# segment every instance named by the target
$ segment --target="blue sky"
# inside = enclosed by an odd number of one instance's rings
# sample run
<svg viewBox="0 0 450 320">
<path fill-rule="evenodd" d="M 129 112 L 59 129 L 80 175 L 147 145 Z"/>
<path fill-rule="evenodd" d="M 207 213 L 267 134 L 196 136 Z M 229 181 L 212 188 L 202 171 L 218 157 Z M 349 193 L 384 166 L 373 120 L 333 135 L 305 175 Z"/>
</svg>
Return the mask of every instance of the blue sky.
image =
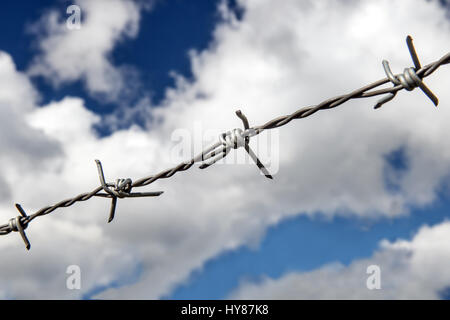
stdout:
<svg viewBox="0 0 450 320">
<path fill-rule="evenodd" d="M 187 77 L 191 77 L 190 66 L 188 51 L 192 49 L 202 50 L 211 42 L 214 24 L 219 17 L 216 10 L 217 1 L 199 1 L 195 4 L 180 0 L 174 1 L 160 1 L 155 5 L 155 9 L 145 13 L 140 28 L 139 41 L 125 41 L 119 44 L 112 53 L 111 60 L 118 64 L 131 64 L 141 69 L 140 78 L 142 85 L 149 93 L 156 104 L 161 101 L 166 87 L 174 85 L 173 79 L 170 75 L 170 71 L 175 71 Z M 34 35 L 26 31 L 28 26 L 37 20 L 47 10 L 55 8 L 63 12 L 72 1 L 27 1 L 24 3 L 6 2 L 6 9 L 2 11 L 1 27 L 9 31 L 2 36 L 2 50 L 9 52 L 14 56 L 18 70 L 26 70 L 36 49 L 36 39 Z M 53 100 L 58 100 L 68 95 L 82 96 L 87 102 L 87 107 L 99 114 L 111 113 L 117 107 L 117 103 L 103 103 L 84 92 L 81 80 L 56 89 L 44 79 L 37 77 L 34 82 L 42 96 L 42 104 L 48 103 Z M 107 128 L 102 128 L 100 134 L 109 134 Z M 138 118 L 134 120 L 139 124 Z"/>
<path fill-rule="evenodd" d="M 446 222 L 449 216 L 450 200 L 448 185 L 448 172 L 443 169 L 424 194 L 425 200 L 418 200 L 411 196 L 416 190 L 411 191 L 403 184 L 422 179 L 419 173 L 411 178 L 410 173 L 417 169 L 415 154 L 427 152 L 418 150 L 405 139 L 386 151 L 380 151 L 381 192 L 386 198 L 405 197 L 402 213 L 371 213 L 382 211 L 384 200 L 360 210 L 363 201 L 359 199 L 331 209 L 326 205 L 308 205 L 284 217 L 264 220 L 264 228 L 255 233 L 258 240 L 230 240 L 231 246 L 224 241 L 216 250 L 196 247 L 200 258 L 181 271 L 179 280 L 161 286 L 160 293 L 149 296 L 165 299 L 226 299 L 247 283 L 263 286 L 267 278 L 277 280 L 289 273 L 300 274 L 317 270 L 329 264 L 341 263 L 345 268 L 362 259 L 370 259 L 380 250 L 380 243 L 384 240 L 394 243 L 401 240 L 414 242 L 415 237 L 424 226 L 436 226 Z M 129 65 L 138 72 L 128 79 L 125 73 L 125 84 L 134 81 L 138 84 L 130 95 L 123 99 L 106 101 L 93 94 L 83 78 L 52 85 L 51 78 L 41 75 L 30 76 L 30 81 L 41 97 L 37 104 L 38 108 L 60 101 L 69 96 L 82 99 L 85 110 L 101 117 L 93 125 L 100 139 L 106 139 L 116 131 L 127 130 L 135 124 L 145 130 L 149 128 L 141 113 L 137 113 L 113 128 L 105 119 L 115 116 L 115 112 L 132 109 L 145 97 L 151 101 L 145 108 L 163 107 L 171 104 L 166 95 L 167 88 L 179 89 L 171 72 L 175 72 L 191 84 L 202 78 L 198 74 L 194 75 L 190 51 L 194 49 L 201 61 L 201 52 L 210 50 L 213 56 L 216 44 L 214 34 L 216 27 L 226 20 L 218 11 L 219 1 L 206 1 L 159 0 L 155 2 L 150 10 L 142 10 L 137 36 L 121 38 L 107 56 L 112 65 Z M 0 49 L 11 56 L 19 73 L 27 73 L 40 49 L 41 39 L 29 31 L 31 25 L 50 10 L 63 14 L 70 1 L 46 1 L 4 2 L 0 15 L 1 40 Z M 121 249 L 130 254 L 129 260 L 122 262 L 103 279 L 98 272 L 89 271 L 88 288 L 82 292 L 81 298 L 133 297 L 133 285 L 151 283 L 151 276 L 146 276 L 146 270 L 157 264 L 152 257 L 144 257 L 131 243 Z M 231 1 L 227 6 L 238 20 L 245 19 L 246 12 Z M 85 268 L 95 269 L 95 262 L 88 262 L 79 250 L 80 264 Z M 444 279 L 438 297 L 449 299 L 447 284 Z M 352 78 L 343 88 L 353 89 L 353 84 L 362 82 Z M 113 264 L 121 258 L 112 253 L 106 260 Z M 334 90 L 323 90 L 323 96 L 316 95 L 326 99 Z M 290 109 L 307 102 L 299 101 L 294 104 L 285 103 Z M 432 108 L 423 100 L 419 100 L 423 108 Z M 402 56 L 407 57 L 407 50 L 401 46 Z M 196 210 L 184 207 L 186 215 Z M 441 108 L 445 108 L 450 102 L 443 100 Z M 122 211 L 129 202 L 119 203 Z M 364 176 L 363 172 L 355 170 L 355 175 Z M 381 65 L 381 56 L 373 64 Z M 283 171 L 283 157 L 280 161 L 280 171 Z M 122 294 L 120 290 L 126 287 L 131 288 Z M 296 209 L 274 209 L 283 212 Z M 419 40 L 423 44 L 428 40 L 423 37 Z M 180 99 L 179 104 L 191 101 Z M 177 254 L 175 249 L 166 255 Z M 8 298 L 16 293 L 5 293 Z M 402 38 L 397 41 L 404 47 Z M 446 10 L 444 1 L 441 10 Z M 400 132 L 398 136 L 409 136 Z M 250 48 L 261 44 L 256 42 Z M 177 262 L 183 266 L 183 259 Z M 388 107 L 395 108 L 394 102 Z M 437 51 L 435 58 L 441 57 Z M 279 80 L 289 79 L 280 76 Z M 371 108 L 368 102 L 366 110 Z M 117 165 L 114 170 L 120 172 Z"/>
<path fill-rule="evenodd" d="M 177 289 L 173 295 L 166 298 L 183 299 L 224 299 L 239 283 L 243 279 L 248 279 L 258 282 L 264 276 L 278 278 L 287 272 L 298 271 L 310 271 L 328 263 L 337 262 L 347 265 L 355 259 L 370 257 L 378 247 L 381 240 L 386 239 L 394 241 L 400 238 L 409 239 L 424 223 L 432 225 L 445 221 L 448 217 L 448 198 L 439 201 L 434 205 L 424 210 L 414 210 L 409 217 L 392 220 L 384 220 L 369 224 L 351 219 L 336 218 L 330 221 L 300 217 L 285 221 L 275 227 L 269 229 L 263 240 L 257 249 L 241 248 L 235 251 L 225 253 L 207 262 L 204 269 L 194 274 L 188 284 Z"/>
</svg>

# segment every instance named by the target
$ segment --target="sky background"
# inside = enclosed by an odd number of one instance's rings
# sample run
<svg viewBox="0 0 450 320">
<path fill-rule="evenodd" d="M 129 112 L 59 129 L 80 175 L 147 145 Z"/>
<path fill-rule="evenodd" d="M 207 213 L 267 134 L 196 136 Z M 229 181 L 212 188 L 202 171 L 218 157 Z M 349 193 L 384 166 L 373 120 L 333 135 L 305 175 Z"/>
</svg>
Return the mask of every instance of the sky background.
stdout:
<svg viewBox="0 0 450 320">
<path fill-rule="evenodd" d="M 450 149 L 448 145 L 450 110 L 450 68 L 443 66 L 425 81 L 441 101 L 436 109 L 420 90 L 399 93 L 395 99 L 376 112 L 372 108 L 377 98 L 350 101 L 337 109 L 322 111 L 306 119 L 296 120 L 276 131 L 279 152 L 261 160 L 279 164 L 272 182 L 262 177 L 253 165 L 219 164 L 202 171 L 195 167 L 138 191 L 166 191 L 161 197 L 118 201 L 115 221 L 106 224 L 110 201 L 95 198 L 34 220 L 27 231 L 33 249 L 26 253 L 18 233 L 0 237 L 0 299 L 228 299 L 338 299 L 450 299 Z M 242 125 L 233 112 L 241 108 L 253 126 L 385 77 L 380 61 L 388 59 L 395 74 L 412 65 L 404 38 L 411 34 L 423 65 L 433 61 L 450 51 L 450 6 L 444 1 L 422 1 L 290 0 L 277 3 L 267 0 L 206 1 L 159 0 L 153 1 L 104 0 L 54 1 L 6 1 L 0 13 L 0 192 L 0 223 L 16 215 L 13 204 L 19 202 L 28 213 L 99 186 L 94 159 L 102 160 L 107 180 L 129 177 L 134 180 L 176 165 L 171 156 L 174 146 L 173 133 L 180 129 L 193 133 L 192 139 L 198 141 L 195 127 L 218 134 Z M 82 12 L 81 30 L 67 30 L 65 23 L 67 6 L 78 4 Z M 82 273 L 82 290 L 66 289 L 67 266 L 79 265 Z M 381 266 L 381 290 L 367 290 L 367 266 Z M 266 154 L 254 137 L 250 145 L 262 155 Z"/>
</svg>

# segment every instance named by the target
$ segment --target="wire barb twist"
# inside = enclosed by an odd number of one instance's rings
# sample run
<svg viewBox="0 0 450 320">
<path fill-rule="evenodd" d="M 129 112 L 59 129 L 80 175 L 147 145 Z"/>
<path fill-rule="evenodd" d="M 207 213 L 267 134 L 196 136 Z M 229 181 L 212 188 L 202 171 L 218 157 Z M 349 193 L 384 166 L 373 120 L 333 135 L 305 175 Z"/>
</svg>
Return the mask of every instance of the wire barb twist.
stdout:
<svg viewBox="0 0 450 320">
<path fill-rule="evenodd" d="M 105 181 L 104 174 L 101 162 L 99 160 L 95 160 L 97 167 L 99 177 L 102 188 L 106 192 L 95 194 L 98 196 L 108 197 L 112 198 L 112 199 L 108 221 L 109 224 L 114 218 L 117 201 L 117 198 L 138 197 L 152 197 L 162 195 L 163 191 L 140 193 L 131 193 L 132 187 L 132 181 L 130 178 L 124 179 L 117 179 L 115 183 L 106 183 Z"/>
<path fill-rule="evenodd" d="M 5 235 L 14 232 L 19 232 L 28 250 L 30 249 L 30 243 L 24 231 L 35 218 L 49 214 L 59 208 L 68 207 L 80 201 L 86 201 L 95 196 L 108 198 L 112 199 L 108 223 L 114 219 L 117 198 L 142 197 L 152 197 L 161 195 L 163 191 L 136 193 L 131 192 L 133 188 L 146 186 L 160 179 L 170 178 L 176 173 L 188 170 L 196 163 L 201 162 L 200 168 L 205 169 L 226 156 L 232 150 L 243 146 L 247 152 L 267 178 L 273 178 L 262 164 L 249 146 L 250 137 L 256 136 L 263 131 L 283 126 L 295 119 L 300 119 L 308 117 L 319 111 L 335 108 L 352 99 L 367 98 L 382 95 L 386 95 L 378 101 L 373 108 L 377 109 L 394 98 L 399 90 L 403 89 L 410 91 L 418 87 L 425 93 L 437 107 L 438 99 L 423 82 L 423 78 L 429 76 L 441 66 L 450 63 L 450 52 L 438 60 L 422 67 L 410 36 L 406 40 L 409 51 L 415 67 L 406 68 L 402 74 L 394 75 L 391 70 L 388 62 L 383 59 L 383 67 L 387 77 L 346 94 L 328 99 L 316 105 L 301 108 L 291 114 L 275 118 L 262 125 L 250 128 L 248 121 L 244 114 L 239 110 L 235 113 L 243 121 L 244 129 L 235 129 L 220 135 L 218 142 L 206 148 L 199 154 L 187 161 L 181 163 L 174 167 L 162 171 L 155 175 L 151 175 L 134 181 L 130 179 L 117 179 L 115 183 L 106 183 L 101 162 L 96 160 L 98 173 L 101 185 L 90 192 L 80 194 L 72 198 L 61 201 L 52 206 L 47 206 L 28 216 L 19 204 L 15 205 L 21 215 L 9 220 L 8 224 L 0 225 L 0 235 Z M 392 83 L 394 87 L 375 89 L 387 83 Z"/>
<path fill-rule="evenodd" d="M 207 158 L 211 158 L 211 161 L 205 161 L 200 167 L 200 169 L 204 169 L 210 166 L 223 158 L 228 155 L 229 151 L 232 149 L 236 149 L 240 147 L 245 147 L 245 149 L 249 155 L 256 164 L 265 177 L 272 179 L 274 178 L 272 176 L 258 158 L 249 145 L 250 135 L 255 135 L 257 134 L 255 130 L 249 127 L 249 122 L 245 115 L 238 109 L 235 114 L 242 120 L 244 127 L 245 131 L 239 128 L 234 129 L 225 133 L 222 133 L 219 137 L 220 141 L 222 145 L 217 147 L 220 150 L 213 150 Z"/>
<path fill-rule="evenodd" d="M 425 93 L 434 104 L 436 107 L 440 101 L 433 93 L 423 82 L 421 77 L 416 74 L 416 71 L 421 69 L 421 64 L 414 46 L 413 41 L 411 36 L 407 36 L 406 40 L 409 51 L 415 67 L 405 68 L 403 74 L 394 75 L 391 70 L 388 60 L 383 60 L 382 63 L 385 72 L 389 80 L 396 86 L 401 86 L 408 91 L 412 91 L 414 89 L 418 87 Z M 380 99 L 374 108 L 377 109 L 394 98 L 397 92 L 389 93 L 385 98 Z"/>
<path fill-rule="evenodd" d="M 9 227 L 11 231 L 15 232 L 19 232 L 25 244 L 26 250 L 30 250 L 31 245 L 26 235 L 25 230 L 28 226 L 28 217 L 24 210 L 23 209 L 20 204 L 15 204 L 15 205 L 18 210 L 20 214 L 20 215 L 16 217 L 9 220 Z"/>
</svg>

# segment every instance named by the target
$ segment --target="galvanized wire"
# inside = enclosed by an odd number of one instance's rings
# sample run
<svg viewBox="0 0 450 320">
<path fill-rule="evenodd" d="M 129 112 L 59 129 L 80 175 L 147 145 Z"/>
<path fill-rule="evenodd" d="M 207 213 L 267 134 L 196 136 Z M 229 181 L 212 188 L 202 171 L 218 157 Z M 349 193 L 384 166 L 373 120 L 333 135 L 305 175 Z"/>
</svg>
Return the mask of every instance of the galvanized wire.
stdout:
<svg viewBox="0 0 450 320">
<path fill-rule="evenodd" d="M 28 216 L 20 205 L 15 205 L 21 215 L 9 220 L 9 223 L 0 226 L 0 235 L 5 235 L 13 232 L 19 232 L 27 249 L 30 249 L 30 243 L 25 233 L 25 229 L 35 218 L 49 214 L 59 208 L 68 207 L 77 202 L 85 201 L 94 197 L 103 197 L 112 199 L 108 223 L 113 220 L 116 206 L 117 198 L 150 197 L 162 195 L 163 191 L 139 193 L 132 193 L 131 189 L 148 185 L 158 180 L 172 177 L 175 173 L 188 170 L 196 163 L 201 162 L 200 169 L 205 169 L 228 155 L 231 149 L 242 147 L 246 150 L 266 177 L 272 179 L 271 175 L 250 148 L 249 143 L 250 138 L 259 134 L 263 131 L 283 126 L 294 120 L 308 117 L 320 110 L 331 109 L 341 105 L 351 99 L 367 98 L 382 95 L 386 95 L 378 101 L 374 108 L 377 109 L 394 98 L 399 91 L 403 89 L 410 91 L 418 87 L 425 93 L 437 107 L 438 99 L 423 82 L 423 78 L 428 77 L 441 66 L 450 63 L 450 52 L 438 60 L 422 67 L 410 36 L 406 40 L 409 51 L 415 67 L 406 68 L 402 74 L 393 74 L 387 61 L 383 60 L 383 67 L 387 77 L 346 94 L 327 99 L 319 104 L 302 108 L 291 114 L 278 117 L 258 126 L 250 127 L 247 119 L 240 110 L 235 113 L 243 121 L 244 129 L 234 129 L 220 135 L 219 141 L 205 149 L 198 155 L 173 167 L 156 174 L 139 179 L 133 182 L 129 179 L 119 179 L 114 183 L 106 183 L 100 161 L 96 160 L 99 178 L 101 185 L 90 192 L 80 194 L 74 197 L 59 202 L 51 206 L 47 206 Z M 390 82 L 395 86 L 389 88 L 375 89 Z"/>
</svg>

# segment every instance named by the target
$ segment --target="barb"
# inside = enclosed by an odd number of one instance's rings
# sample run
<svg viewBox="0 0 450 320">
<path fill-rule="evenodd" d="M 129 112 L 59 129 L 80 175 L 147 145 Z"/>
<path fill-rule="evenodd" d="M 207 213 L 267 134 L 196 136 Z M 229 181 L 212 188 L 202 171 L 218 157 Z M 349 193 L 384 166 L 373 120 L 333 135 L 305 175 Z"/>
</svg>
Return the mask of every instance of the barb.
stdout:
<svg viewBox="0 0 450 320">
<path fill-rule="evenodd" d="M 235 113 L 242 121 L 244 126 L 245 132 L 241 129 L 234 129 L 220 135 L 220 140 L 222 145 L 215 149 L 208 155 L 205 157 L 211 157 L 212 160 L 203 163 L 200 167 L 200 169 L 204 169 L 210 166 L 226 156 L 232 148 L 235 149 L 244 146 L 247 152 L 256 164 L 261 171 L 267 178 L 272 179 L 273 178 L 265 167 L 260 161 L 256 155 L 249 146 L 250 132 L 254 133 L 253 129 L 249 128 L 249 123 L 245 115 L 239 110 Z"/>
<path fill-rule="evenodd" d="M 231 149 L 236 149 L 243 146 L 263 174 L 268 178 L 273 178 L 249 146 L 250 138 L 259 134 L 263 131 L 283 126 L 294 120 L 308 117 L 320 110 L 325 110 L 337 107 L 352 99 L 367 98 L 377 96 L 386 95 L 375 104 L 374 108 L 377 109 L 393 99 L 399 91 L 403 89 L 410 91 L 419 87 L 437 107 L 439 100 L 428 87 L 423 83 L 423 79 L 429 76 L 441 66 L 450 63 L 450 52 L 438 60 L 425 66 L 421 65 L 411 37 L 407 36 L 406 40 L 409 51 L 415 67 L 405 68 L 403 74 L 393 74 L 387 61 L 383 59 L 382 66 L 387 77 L 346 94 L 328 99 L 316 105 L 301 108 L 293 113 L 275 118 L 262 125 L 250 128 L 247 118 L 239 110 L 235 113 L 243 121 L 244 129 L 234 129 L 220 135 L 218 142 L 206 148 L 199 154 L 188 161 L 183 162 L 173 168 L 167 169 L 157 174 L 142 178 L 133 182 L 129 179 L 119 179 L 114 183 L 106 183 L 100 161 L 96 160 L 97 167 L 101 185 L 90 192 L 81 194 L 72 198 L 61 201 L 55 205 L 42 208 L 33 214 L 28 216 L 19 204 L 15 205 L 21 215 L 9 220 L 8 224 L 0 225 L 0 235 L 5 235 L 11 232 L 19 232 L 27 249 L 30 249 L 30 243 L 24 231 L 35 218 L 49 214 L 58 208 L 68 207 L 77 202 L 88 200 L 94 196 L 112 198 L 108 223 L 114 219 L 117 198 L 150 197 L 162 195 L 163 191 L 139 193 L 131 193 L 132 188 L 146 186 L 158 180 L 172 177 L 175 173 L 188 170 L 196 163 L 201 162 L 200 168 L 205 169 L 227 156 Z M 394 87 L 376 89 L 388 83 L 392 83 Z"/>
<path fill-rule="evenodd" d="M 124 179 L 117 179 L 115 184 L 111 183 L 106 183 L 105 180 L 102 166 L 100 160 L 95 160 L 97 165 L 98 173 L 101 185 L 105 193 L 97 193 L 95 196 L 112 198 L 109 217 L 108 222 L 109 223 L 114 219 L 116 206 L 117 202 L 117 198 L 138 197 L 152 197 L 162 195 L 163 191 L 152 192 L 138 193 L 131 193 L 132 187 L 132 181 L 130 178 Z M 111 186 L 114 189 L 110 189 Z"/>
<path fill-rule="evenodd" d="M 423 82 L 421 77 L 416 74 L 416 70 L 421 69 L 421 65 L 415 49 L 413 44 L 411 36 L 407 36 L 407 45 L 410 52 L 411 57 L 416 68 L 405 68 L 403 74 L 395 75 L 392 72 L 389 65 L 389 62 L 385 60 L 382 62 L 384 70 L 388 78 L 395 86 L 400 85 L 407 90 L 410 91 L 417 87 L 419 87 L 430 99 L 436 107 L 438 104 L 438 99 L 431 91 Z M 375 109 L 379 108 L 385 103 L 393 99 L 396 95 L 397 91 L 390 94 L 381 100 L 376 104 Z"/>
</svg>

